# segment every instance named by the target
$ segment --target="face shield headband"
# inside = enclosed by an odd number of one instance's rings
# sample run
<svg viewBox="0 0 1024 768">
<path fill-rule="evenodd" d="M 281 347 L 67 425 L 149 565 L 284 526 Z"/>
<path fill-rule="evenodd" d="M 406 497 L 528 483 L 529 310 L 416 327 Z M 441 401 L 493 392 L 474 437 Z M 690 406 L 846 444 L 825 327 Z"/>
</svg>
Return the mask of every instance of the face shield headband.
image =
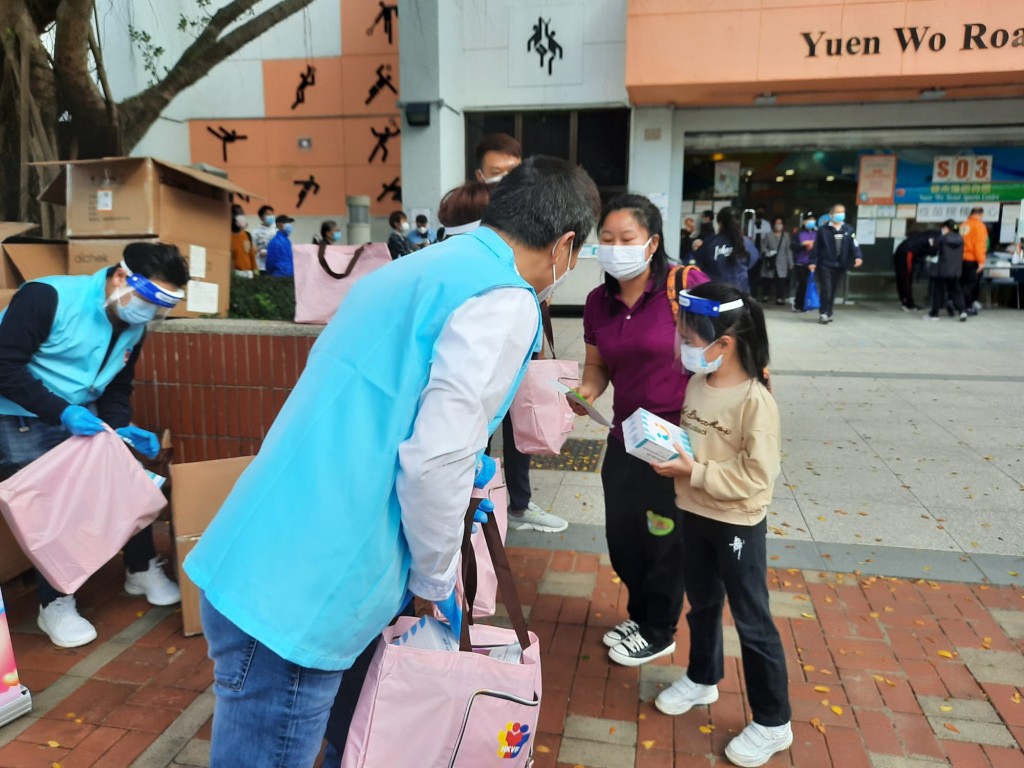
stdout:
<svg viewBox="0 0 1024 768">
<path fill-rule="evenodd" d="M 172 309 L 185 295 L 184 291 L 171 292 L 161 288 L 143 276 L 132 272 L 126 265 L 123 260 L 119 265 L 127 274 L 127 284 L 142 298 L 157 306 Z"/>
<path fill-rule="evenodd" d="M 709 317 L 719 317 L 722 313 L 741 308 L 745 305 L 742 299 L 738 299 L 728 302 L 722 303 L 712 300 L 691 295 L 688 291 L 682 291 L 677 298 L 680 308 L 684 311 Z"/>
</svg>

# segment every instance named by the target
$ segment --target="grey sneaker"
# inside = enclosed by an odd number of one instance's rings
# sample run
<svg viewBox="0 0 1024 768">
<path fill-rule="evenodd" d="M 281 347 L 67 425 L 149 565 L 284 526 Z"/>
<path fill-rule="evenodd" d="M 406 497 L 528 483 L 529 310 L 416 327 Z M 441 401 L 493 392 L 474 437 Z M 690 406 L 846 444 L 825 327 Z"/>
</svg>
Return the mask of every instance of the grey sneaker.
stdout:
<svg viewBox="0 0 1024 768">
<path fill-rule="evenodd" d="M 563 531 L 568 528 L 568 521 L 545 511 L 531 501 L 525 510 L 509 510 L 508 517 L 509 528 L 515 530 L 534 530 L 544 532 L 555 533 Z"/>
</svg>

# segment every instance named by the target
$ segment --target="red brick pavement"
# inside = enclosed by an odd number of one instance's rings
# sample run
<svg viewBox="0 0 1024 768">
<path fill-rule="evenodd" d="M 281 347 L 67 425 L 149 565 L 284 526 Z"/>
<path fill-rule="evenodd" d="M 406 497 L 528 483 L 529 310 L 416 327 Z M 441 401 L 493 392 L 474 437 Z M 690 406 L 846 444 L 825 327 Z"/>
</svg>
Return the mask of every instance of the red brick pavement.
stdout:
<svg viewBox="0 0 1024 768">
<path fill-rule="evenodd" d="M 789 665 L 794 716 L 793 750 L 770 761 L 769 766 L 871 768 L 868 753 L 929 758 L 960 768 L 1024 768 L 1024 702 L 1014 686 L 977 682 L 955 649 L 974 648 L 1024 653 L 1024 641 L 1006 636 L 989 610 L 1024 610 L 1024 590 L 1017 588 L 771 570 L 771 590 L 787 593 L 802 615 L 777 618 Z M 525 604 L 532 606 L 530 627 L 538 635 L 544 655 L 544 696 L 535 753 L 538 768 L 576 767 L 557 762 L 566 718 L 575 714 L 637 723 L 636 768 L 692 768 L 725 765 L 723 746 L 749 720 L 739 659 L 728 656 L 718 704 L 669 719 L 640 698 L 640 671 L 609 664 L 600 635 L 625 618 L 625 588 L 596 555 L 514 548 L 509 552 Z M 122 768 L 129 765 L 212 681 L 203 638 L 185 638 L 180 632 L 180 615 L 174 612 L 0 751 L 0 768 Z M 35 593 L 6 586 L 17 660 L 24 683 L 37 695 L 90 653 L 92 649 L 58 650 L 30 630 L 36 609 Z M 1000 748 L 954 741 L 934 735 L 916 696 L 988 700 L 1019 745 Z M 102 642 L 148 611 L 145 601 L 122 593 L 120 565 L 110 564 L 78 596 L 83 612 L 98 626 Z M 589 599 L 539 593 L 540 582 L 550 570 L 594 575 L 596 583 Z M 685 667 L 688 648 L 684 621 L 673 657 L 655 663 Z M 209 739 L 209 722 L 196 736 Z"/>
</svg>

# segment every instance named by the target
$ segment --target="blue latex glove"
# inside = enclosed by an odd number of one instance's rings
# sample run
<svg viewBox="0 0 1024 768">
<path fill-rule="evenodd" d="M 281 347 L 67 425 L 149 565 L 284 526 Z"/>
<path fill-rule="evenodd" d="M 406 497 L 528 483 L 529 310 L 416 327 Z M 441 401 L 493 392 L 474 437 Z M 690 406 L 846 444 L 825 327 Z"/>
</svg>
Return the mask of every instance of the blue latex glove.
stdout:
<svg viewBox="0 0 1024 768">
<path fill-rule="evenodd" d="M 474 487 L 478 489 L 483 489 L 495 476 L 497 467 L 496 462 L 490 456 L 482 455 L 478 461 L 476 471 L 474 482 Z"/>
<path fill-rule="evenodd" d="M 455 589 L 447 598 L 440 601 L 436 601 L 435 604 L 447 620 L 456 638 L 461 637 L 462 619 L 462 610 L 457 599 Z"/>
<path fill-rule="evenodd" d="M 134 426 L 128 426 L 116 430 L 116 432 L 124 441 L 146 457 L 152 459 L 159 453 L 160 448 L 160 444 L 157 436 L 153 433 Z"/>
<path fill-rule="evenodd" d="M 479 531 L 477 524 L 486 524 L 489 519 L 489 514 L 493 513 L 495 508 L 493 502 L 488 499 L 482 499 L 474 515 L 474 524 L 472 530 L 473 534 Z"/>
<path fill-rule="evenodd" d="M 104 423 L 95 415 L 85 407 L 78 405 L 69 405 L 61 414 L 61 423 L 72 435 L 83 436 L 92 436 L 104 430 Z"/>
</svg>

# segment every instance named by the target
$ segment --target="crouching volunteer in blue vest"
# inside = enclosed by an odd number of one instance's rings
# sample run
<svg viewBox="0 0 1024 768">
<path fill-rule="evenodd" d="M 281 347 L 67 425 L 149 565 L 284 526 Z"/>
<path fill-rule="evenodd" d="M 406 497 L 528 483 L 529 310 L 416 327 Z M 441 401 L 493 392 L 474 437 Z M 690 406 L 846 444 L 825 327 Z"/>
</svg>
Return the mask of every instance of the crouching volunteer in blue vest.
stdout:
<svg viewBox="0 0 1024 768">
<path fill-rule="evenodd" d="M 583 170 L 553 158 L 534 157 L 509 174 L 495 190 L 479 229 L 392 263 L 357 282 L 313 348 L 303 373 L 256 456 L 185 563 L 185 570 L 203 592 L 202 619 L 214 670 L 216 700 L 211 751 L 212 768 L 247 765 L 305 768 L 314 764 L 343 673 L 406 604 L 409 592 L 438 605 L 454 626 L 462 623 L 453 595 L 464 516 L 478 461 L 518 387 L 532 353 L 540 347 L 539 306 L 569 274 L 596 219 L 599 200 L 595 185 Z"/>
<path fill-rule="evenodd" d="M 135 368 L 148 322 L 164 318 L 183 296 L 189 268 L 175 246 L 156 243 L 134 243 L 125 247 L 122 264 L 87 276 L 55 276 L 27 283 L 18 290 L 0 321 L 0 478 L 8 477 L 73 435 L 92 436 L 103 430 L 105 422 L 144 455 L 156 456 L 160 445 L 155 435 L 132 425 L 131 398 Z M 127 593 L 144 596 L 153 605 L 171 605 L 180 601 L 179 587 L 167 578 L 156 555 L 151 527 L 145 528 L 124 545 Z M 74 595 L 63 595 L 39 576 L 39 626 L 58 647 L 77 647 L 93 641 L 97 635 L 95 628 L 78 613 Z"/>
</svg>

